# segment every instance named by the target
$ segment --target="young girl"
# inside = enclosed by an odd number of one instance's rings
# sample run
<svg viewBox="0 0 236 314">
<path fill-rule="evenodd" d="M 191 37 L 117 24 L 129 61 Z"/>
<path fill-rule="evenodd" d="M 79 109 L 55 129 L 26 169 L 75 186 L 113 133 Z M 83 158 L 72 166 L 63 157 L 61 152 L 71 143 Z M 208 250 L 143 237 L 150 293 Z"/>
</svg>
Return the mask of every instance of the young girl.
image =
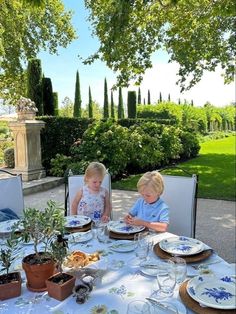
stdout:
<svg viewBox="0 0 236 314">
<path fill-rule="evenodd" d="M 91 162 L 88 166 L 85 172 L 84 179 L 85 184 L 77 193 L 72 203 L 71 212 L 72 215 L 82 214 L 88 216 L 93 220 L 100 220 L 103 222 L 107 222 L 109 219 L 111 208 L 108 190 L 101 186 L 101 185 L 106 173 L 106 168 L 102 163 L 96 162 Z"/>
<path fill-rule="evenodd" d="M 147 228 L 162 232 L 166 231 L 169 223 L 169 208 L 160 197 L 163 192 L 164 188 L 164 184 L 163 179 L 161 175 L 158 171 L 152 171 L 144 174 L 139 180 L 137 184 L 138 190 L 142 197 L 143 198 L 139 198 L 129 212 L 129 214 L 125 216 L 124 220 L 127 224 L 139 226 L 143 226 Z"/>
</svg>

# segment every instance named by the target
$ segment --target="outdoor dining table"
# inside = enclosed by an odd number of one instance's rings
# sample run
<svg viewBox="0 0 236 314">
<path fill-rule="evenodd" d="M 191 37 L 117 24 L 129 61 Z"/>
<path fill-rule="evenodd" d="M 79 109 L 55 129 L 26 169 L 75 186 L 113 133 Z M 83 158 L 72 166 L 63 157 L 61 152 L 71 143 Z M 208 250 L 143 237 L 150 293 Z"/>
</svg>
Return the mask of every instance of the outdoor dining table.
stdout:
<svg viewBox="0 0 236 314">
<path fill-rule="evenodd" d="M 21 263 L 22 257 L 33 252 L 32 245 L 22 244 L 21 251 L 17 260 L 14 264 L 14 269 L 21 270 L 23 280 L 22 287 L 22 293 L 20 297 L 6 300 L 0 302 L 0 313 L 21 313 L 27 314 L 31 313 L 35 314 L 39 313 L 72 314 L 78 313 L 85 314 L 94 314 L 98 313 L 107 314 L 126 314 L 128 304 L 132 301 L 137 300 L 145 300 L 146 297 L 150 297 L 155 285 L 155 277 L 144 275 L 139 272 L 139 266 L 134 250 L 127 252 L 117 252 L 112 249 L 112 244 L 118 240 L 113 239 L 109 239 L 107 243 L 101 242 L 96 238 L 90 236 L 86 242 L 73 243 L 69 243 L 69 251 L 79 250 L 89 254 L 99 251 L 101 255 L 99 261 L 88 266 L 97 270 L 101 269 L 103 275 L 95 280 L 95 284 L 87 299 L 83 305 L 76 302 L 76 297 L 72 295 L 63 301 L 58 301 L 48 296 L 47 292 L 36 293 L 29 291 L 26 287 L 26 282 L 25 275 L 21 268 Z M 208 267 L 215 274 L 220 276 L 233 275 L 233 270 L 230 264 L 225 261 L 214 252 L 207 260 L 201 263 L 218 260 Z M 167 232 L 162 233 L 152 233 L 148 236 L 154 245 L 162 240 L 175 236 Z M 198 275 L 198 271 L 193 268 L 191 264 L 187 264 L 187 274 L 188 278 Z M 172 298 L 182 303 L 179 293 L 179 286 L 177 284 Z M 156 255 L 152 248 L 148 257 L 152 260 L 161 261 L 161 258 Z M 194 313 L 192 310 L 186 307 L 186 313 L 190 314 Z M 76 282 L 78 285 L 79 278 Z M 154 309 L 153 313 L 157 313 Z"/>
</svg>

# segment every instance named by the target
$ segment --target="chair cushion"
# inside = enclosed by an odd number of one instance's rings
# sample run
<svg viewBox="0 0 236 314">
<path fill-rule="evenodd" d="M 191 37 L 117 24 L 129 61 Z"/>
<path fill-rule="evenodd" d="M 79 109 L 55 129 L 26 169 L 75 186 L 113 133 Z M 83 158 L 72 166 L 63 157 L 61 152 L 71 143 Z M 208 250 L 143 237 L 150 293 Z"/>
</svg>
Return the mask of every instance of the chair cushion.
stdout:
<svg viewBox="0 0 236 314">
<path fill-rule="evenodd" d="M 19 218 L 16 213 L 12 210 L 8 208 L 3 208 L 5 209 L 1 209 L 0 212 L 0 222 L 8 220 L 16 219 L 20 219 Z"/>
</svg>

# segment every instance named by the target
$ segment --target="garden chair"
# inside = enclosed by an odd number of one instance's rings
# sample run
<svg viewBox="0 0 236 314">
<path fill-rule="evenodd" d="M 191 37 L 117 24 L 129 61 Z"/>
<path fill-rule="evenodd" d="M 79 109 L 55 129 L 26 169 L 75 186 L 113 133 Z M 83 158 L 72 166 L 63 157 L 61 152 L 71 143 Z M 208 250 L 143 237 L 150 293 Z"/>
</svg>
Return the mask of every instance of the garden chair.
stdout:
<svg viewBox="0 0 236 314">
<path fill-rule="evenodd" d="M 170 209 L 170 221 L 168 231 L 177 235 L 195 238 L 196 220 L 197 196 L 198 178 L 196 174 L 190 174 L 184 170 L 180 168 L 176 167 L 167 167 L 170 168 L 177 168 L 183 171 L 187 176 L 179 176 L 167 175 L 163 174 L 164 184 L 164 191 L 161 197 L 166 203 Z M 158 171 L 160 172 L 163 170 L 168 168 L 164 168 Z"/>
<path fill-rule="evenodd" d="M 23 214 L 24 205 L 24 201 L 22 183 L 22 179 L 21 175 L 13 174 L 8 171 L 0 169 L 0 221 L 2 221 L 12 219 L 16 219 L 22 216 Z"/>
<path fill-rule="evenodd" d="M 75 196 L 78 191 L 84 184 L 84 175 L 71 175 L 69 176 L 68 177 L 68 182 L 65 186 L 65 215 L 69 215 L 70 213 L 70 211 L 71 205 Z M 103 187 L 107 189 L 109 193 L 110 203 L 111 203 L 112 196 L 111 187 L 111 177 L 109 173 L 107 173 L 104 178 L 102 184 Z"/>
</svg>

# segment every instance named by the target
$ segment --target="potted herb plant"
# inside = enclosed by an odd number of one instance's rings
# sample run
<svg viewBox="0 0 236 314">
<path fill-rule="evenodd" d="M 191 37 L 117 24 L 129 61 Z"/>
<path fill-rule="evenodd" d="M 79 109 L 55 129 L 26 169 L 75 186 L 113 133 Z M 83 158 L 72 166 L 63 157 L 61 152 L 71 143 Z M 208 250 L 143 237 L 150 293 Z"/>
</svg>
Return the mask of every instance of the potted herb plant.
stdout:
<svg viewBox="0 0 236 314">
<path fill-rule="evenodd" d="M 56 262 L 56 267 L 58 271 L 58 273 L 57 273 L 46 280 L 46 284 L 48 292 L 48 295 L 60 301 L 64 300 L 66 298 L 70 295 L 72 294 L 72 290 L 75 284 L 75 282 L 76 278 L 73 276 L 69 274 L 63 272 L 62 267 L 63 262 L 67 254 L 68 249 L 67 240 L 64 239 L 62 234 L 59 234 L 54 242 L 51 243 L 51 253 L 53 257 Z"/>
<path fill-rule="evenodd" d="M 32 291 L 39 292 L 47 290 L 46 283 L 46 279 L 53 275 L 55 268 L 55 261 L 52 255 L 50 244 L 58 234 L 63 234 L 65 222 L 64 213 L 64 209 L 59 206 L 55 201 L 49 200 L 44 210 L 39 210 L 35 208 L 27 208 L 24 210 L 23 217 L 19 222 L 21 229 L 20 239 L 26 242 L 33 241 L 34 253 L 24 257 L 22 261 L 22 266 L 26 274 L 27 284 L 27 288 Z"/>
<path fill-rule="evenodd" d="M 22 284 L 21 276 L 20 272 L 9 272 L 12 263 L 16 257 L 16 251 L 18 243 L 18 242 L 14 234 L 12 233 L 10 237 L 11 238 L 6 239 L 6 244 L 1 247 L 0 254 L 0 264 L 2 267 L 1 271 L 5 271 L 5 274 L 0 275 L 0 300 L 5 300 L 11 298 L 17 297 L 21 295 L 21 282 Z"/>
</svg>

